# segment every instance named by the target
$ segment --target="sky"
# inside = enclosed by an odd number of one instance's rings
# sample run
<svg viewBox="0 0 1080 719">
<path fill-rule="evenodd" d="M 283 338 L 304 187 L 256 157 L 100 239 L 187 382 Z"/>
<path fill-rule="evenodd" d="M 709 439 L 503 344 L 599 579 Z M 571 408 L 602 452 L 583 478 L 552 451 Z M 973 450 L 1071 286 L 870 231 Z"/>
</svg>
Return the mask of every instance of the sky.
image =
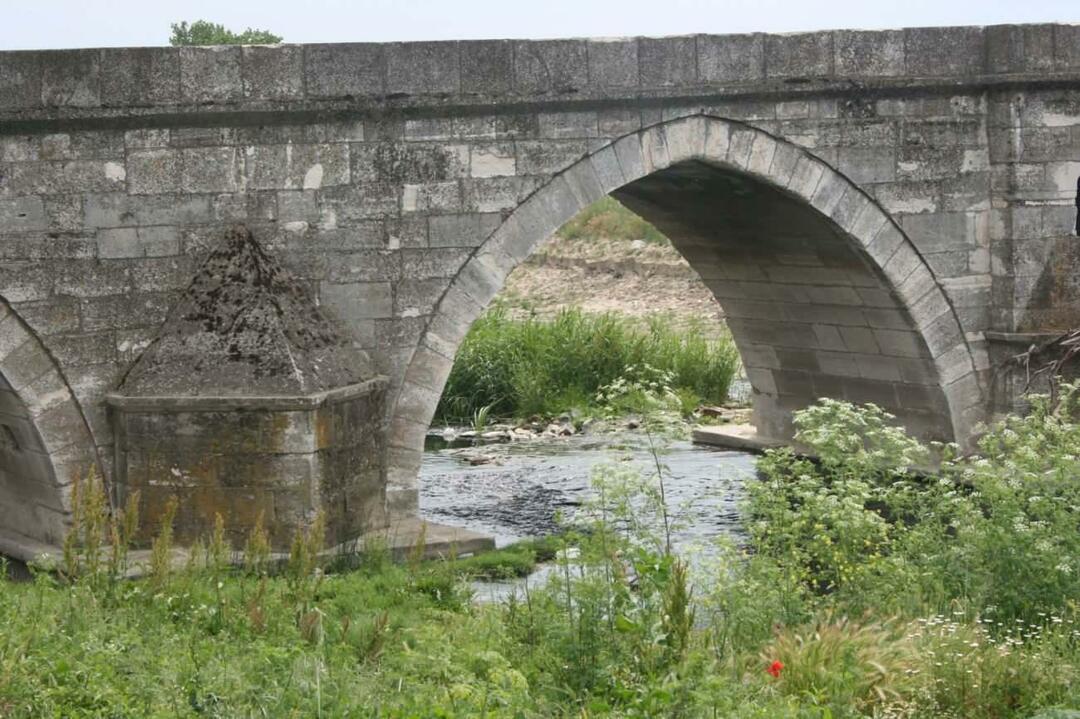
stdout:
<svg viewBox="0 0 1080 719">
<path fill-rule="evenodd" d="M 236 30 L 252 27 L 273 31 L 293 43 L 456 39 L 583 37 L 753 32 L 785 32 L 840 28 L 873 28 L 1042 22 L 1080 22 L 1080 0 L 1071 0 L 737 0 L 183 0 L 0 0 L 0 50 L 85 47 L 165 45 L 172 21 L 206 19 Z"/>
</svg>

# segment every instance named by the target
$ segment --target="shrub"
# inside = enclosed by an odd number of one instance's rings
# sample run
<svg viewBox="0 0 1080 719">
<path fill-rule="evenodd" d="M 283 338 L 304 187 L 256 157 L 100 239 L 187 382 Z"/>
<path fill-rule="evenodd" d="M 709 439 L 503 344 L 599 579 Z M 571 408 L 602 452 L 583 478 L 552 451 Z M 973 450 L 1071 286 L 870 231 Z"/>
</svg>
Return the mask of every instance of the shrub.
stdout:
<svg viewBox="0 0 1080 719">
<path fill-rule="evenodd" d="M 1076 389 L 1067 386 L 1062 403 L 1053 409 L 1047 400 L 1035 400 L 1030 416 L 1009 418 L 986 432 L 980 456 L 944 459 L 938 478 L 924 478 L 910 472 L 910 464 L 926 455 L 926 448 L 888 426 L 889 416 L 876 407 L 858 408 L 831 401 L 797 414 L 798 439 L 820 455 L 819 462 L 797 457 L 789 451 L 772 452 L 759 464 L 766 480 L 748 485 L 748 527 L 754 548 L 796 574 L 816 594 L 856 606 L 909 611 L 950 611 L 954 601 L 960 601 L 970 614 L 989 614 L 1005 622 L 1035 622 L 1080 595 L 1080 493 L 1079 424 L 1075 423 Z"/>
</svg>

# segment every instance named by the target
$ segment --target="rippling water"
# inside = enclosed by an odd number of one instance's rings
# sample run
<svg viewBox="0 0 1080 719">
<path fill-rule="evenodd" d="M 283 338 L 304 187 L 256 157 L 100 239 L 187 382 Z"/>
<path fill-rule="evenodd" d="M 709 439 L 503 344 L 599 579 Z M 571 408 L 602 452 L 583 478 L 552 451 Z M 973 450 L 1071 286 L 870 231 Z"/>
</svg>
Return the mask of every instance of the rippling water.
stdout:
<svg viewBox="0 0 1080 719">
<path fill-rule="evenodd" d="M 604 461 L 629 461 L 637 463 L 645 473 L 656 473 L 647 436 L 636 431 L 617 434 L 533 440 L 485 447 L 479 451 L 496 455 L 498 463 L 471 466 L 432 437 L 420 471 L 420 506 L 422 515 L 435 521 L 492 534 L 500 546 L 516 539 L 550 534 L 557 529 L 556 514 L 571 515 L 590 494 L 590 468 Z M 754 475 L 753 455 L 741 452 L 723 451 L 680 441 L 668 443 L 661 460 L 667 467 L 665 487 L 671 513 L 682 527 L 674 537 L 676 544 L 697 543 L 724 533 L 738 533 L 737 505 L 743 480 Z"/>
</svg>

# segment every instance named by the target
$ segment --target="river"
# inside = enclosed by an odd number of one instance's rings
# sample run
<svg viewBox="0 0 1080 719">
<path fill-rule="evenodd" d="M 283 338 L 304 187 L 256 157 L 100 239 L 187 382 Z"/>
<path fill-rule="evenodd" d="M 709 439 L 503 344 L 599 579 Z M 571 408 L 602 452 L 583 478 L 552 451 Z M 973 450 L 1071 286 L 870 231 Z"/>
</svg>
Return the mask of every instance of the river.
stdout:
<svg viewBox="0 0 1080 719">
<path fill-rule="evenodd" d="M 492 463 L 473 466 L 463 459 L 458 448 L 448 446 L 436 435 L 430 436 L 419 476 L 421 515 L 431 520 L 494 535 L 499 547 L 519 539 L 547 535 L 558 530 L 557 514 L 570 518 L 592 492 L 590 476 L 593 467 L 602 462 L 634 463 L 645 473 L 655 476 L 655 462 L 646 433 L 626 430 L 616 434 L 546 438 L 486 446 L 483 451 L 496 458 Z M 676 527 L 673 537 L 674 549 L 698 552 L 719 535 L 740 535 L 738 508 L 743 482 L 754 475 L 754 455 L 742 452 L 719 450 L 681 440 L 665 442 L 660 458 L 663 462 L 667 503 Z M 494 600 L 512 590 L 514 583 L 476 583 L 477 594 Z"/>
</svg>

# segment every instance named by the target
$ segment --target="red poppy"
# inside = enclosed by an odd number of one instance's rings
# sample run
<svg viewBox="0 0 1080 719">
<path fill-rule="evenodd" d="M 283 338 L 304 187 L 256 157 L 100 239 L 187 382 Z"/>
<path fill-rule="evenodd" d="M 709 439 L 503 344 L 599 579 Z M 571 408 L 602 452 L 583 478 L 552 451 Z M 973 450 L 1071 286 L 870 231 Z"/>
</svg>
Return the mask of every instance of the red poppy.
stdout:
<svg viewBox="0 0 1080 719">
<path fill-rule="evenodd" d="M 778 678 L 784 666 L 783 663 L 777 660 L 773 662 L 766 670 L 771 676 Z"/>
</svg>

